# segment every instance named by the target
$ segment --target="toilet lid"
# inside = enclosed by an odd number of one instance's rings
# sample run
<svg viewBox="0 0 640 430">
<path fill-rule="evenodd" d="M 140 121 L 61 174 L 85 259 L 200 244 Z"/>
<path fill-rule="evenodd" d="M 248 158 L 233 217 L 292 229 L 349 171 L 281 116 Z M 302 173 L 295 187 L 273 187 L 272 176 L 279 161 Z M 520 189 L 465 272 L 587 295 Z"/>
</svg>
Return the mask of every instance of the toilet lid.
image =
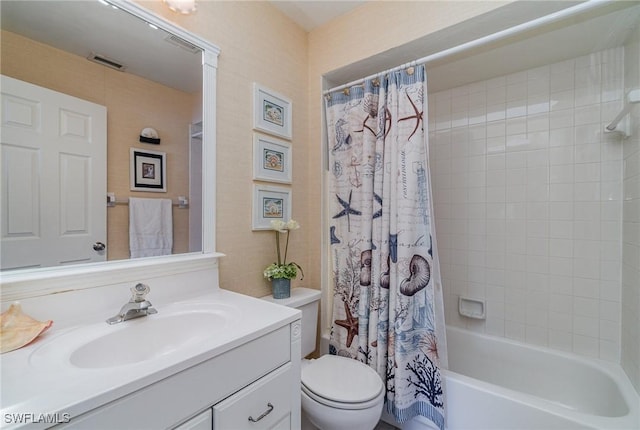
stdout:
<svg viewBox="0 0 640 430">
<path fill-rule="evenodd" d="M 318 396 L 332 401 L 346 403 L 360 403 L 369 401 L 378 396 L 383 388 L 382 381 L 376 371 L 359 361 L 348 358 L 332 355 L 324 355 L 303 368 L 301 377 L 302 383 L 306 389 Z"/>
</svg>

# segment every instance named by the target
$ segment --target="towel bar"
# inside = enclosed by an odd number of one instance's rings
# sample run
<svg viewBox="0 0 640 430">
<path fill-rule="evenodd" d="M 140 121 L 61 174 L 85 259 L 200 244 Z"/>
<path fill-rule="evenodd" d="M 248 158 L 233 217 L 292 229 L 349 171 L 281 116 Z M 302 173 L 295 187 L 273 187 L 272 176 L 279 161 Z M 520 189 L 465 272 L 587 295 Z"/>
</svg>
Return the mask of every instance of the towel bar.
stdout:
<svg viewBox="0 0 640 430">
<path fill-rule="evenodd" d="M 117 200 L 114 193 L 107 193 L 107 200 L 106 198 L 107 207 L 113 207 L 117 205 L 128 205 L 129 203 L 128 199 L 126 200 Z M 188 199 L 184 196 L 178 196 L 178 203 L 172 202 L 172 207 L 177 207 L 181 209 L 188 209 L 189 207 Z"/>
</svg>

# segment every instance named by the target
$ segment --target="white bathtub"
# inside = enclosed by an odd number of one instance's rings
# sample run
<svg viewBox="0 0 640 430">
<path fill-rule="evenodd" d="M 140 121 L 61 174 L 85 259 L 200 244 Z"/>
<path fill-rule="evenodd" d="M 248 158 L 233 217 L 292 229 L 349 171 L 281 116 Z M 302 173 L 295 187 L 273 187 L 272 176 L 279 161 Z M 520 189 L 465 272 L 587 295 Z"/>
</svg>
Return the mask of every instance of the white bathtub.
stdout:
<svg viewBox="0 0 640 430">
<path fill-rule="evenodd" d="M 561 430 L 578 429 L 640 429 L 640 398 L 619 365 L 515 342 L 502 338 L 478 334 L 453 327 L 447 327 L 447 338 L 450 370 L 444 372 L 446 392 L 447 426 L 448 430 L 486 430 L 509 429 Z M 386 413 L 382 419 L 406 430 L 431 429 L 429 425 L 421 419 L 415 419 L 403 425 L 396 424 Z"/>
<path fill-rule="evenodd" d="M 484 335 L 449 326 L 447 330 L 449 369 L 444 371 L 447 416 L 446 423 L 448 430 L 526 430 L 615 429 L 640 430 L 640 398 L 619 365 L 604 361 L 586 358 L 577 355 L 529 345 L 498 337 Z M 382 419 L 404 430 L 424 430 L 433 428 L 430 422 L 417 418 L 401 425 L 385 412 Z M 323 337 L 323 346 L 328 346 L 328 337 Z"/>
</svg>

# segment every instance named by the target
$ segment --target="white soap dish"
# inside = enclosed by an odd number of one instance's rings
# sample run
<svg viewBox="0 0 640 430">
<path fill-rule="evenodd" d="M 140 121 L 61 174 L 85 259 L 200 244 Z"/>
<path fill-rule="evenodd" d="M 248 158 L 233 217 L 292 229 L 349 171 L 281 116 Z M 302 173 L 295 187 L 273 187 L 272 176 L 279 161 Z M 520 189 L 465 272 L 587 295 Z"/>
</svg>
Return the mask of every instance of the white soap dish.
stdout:
<svg viewBox="0 0 640 430">
<path fill-rule="evenodd" d="M 459 297 L 459 311 L 460 315 L 470 318 L 484 320 L 486 317 L 485 308 L 485 301 L 483 300 L 474 299 L 462 297 Z"/>
</svg>

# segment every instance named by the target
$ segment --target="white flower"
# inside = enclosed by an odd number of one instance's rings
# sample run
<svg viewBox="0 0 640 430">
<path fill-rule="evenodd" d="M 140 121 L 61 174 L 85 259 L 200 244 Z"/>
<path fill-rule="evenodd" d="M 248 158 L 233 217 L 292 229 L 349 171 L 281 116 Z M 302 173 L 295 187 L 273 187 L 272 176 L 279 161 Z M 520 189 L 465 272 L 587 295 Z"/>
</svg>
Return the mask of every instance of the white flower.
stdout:
<svg viewBox="0 0 640 430">
<path fill-rule="evenodd" d="M 277 261 L 266 268 L 263 273 L 266 278 L 271 279 L 276 279 L 281 278 L 292 279 L 296 277 L 298 268 L 304 278 L 304 274 L 302 268 L 297 263 L 293 262 L 287 263 L 287 254 L 290 236 L 289 232 L 301 228 L 298 222 L 292 219 L 287 222 L 280 220 L 273 220 L 270 222 L 272 230 L 275 230 L 275 236 L 277 256 Z M 282 258 L 280 243 L 280 233 L 287 234 L 284 250 L 284 258 Z"/>
<path fill-rule="evenodd" d="M 287 225 L 288 224 L 283 221 L 279 220 L 272 220 L 271 223 L 271 228 L 282 233 L 286 232 Z"/>
</svg>

